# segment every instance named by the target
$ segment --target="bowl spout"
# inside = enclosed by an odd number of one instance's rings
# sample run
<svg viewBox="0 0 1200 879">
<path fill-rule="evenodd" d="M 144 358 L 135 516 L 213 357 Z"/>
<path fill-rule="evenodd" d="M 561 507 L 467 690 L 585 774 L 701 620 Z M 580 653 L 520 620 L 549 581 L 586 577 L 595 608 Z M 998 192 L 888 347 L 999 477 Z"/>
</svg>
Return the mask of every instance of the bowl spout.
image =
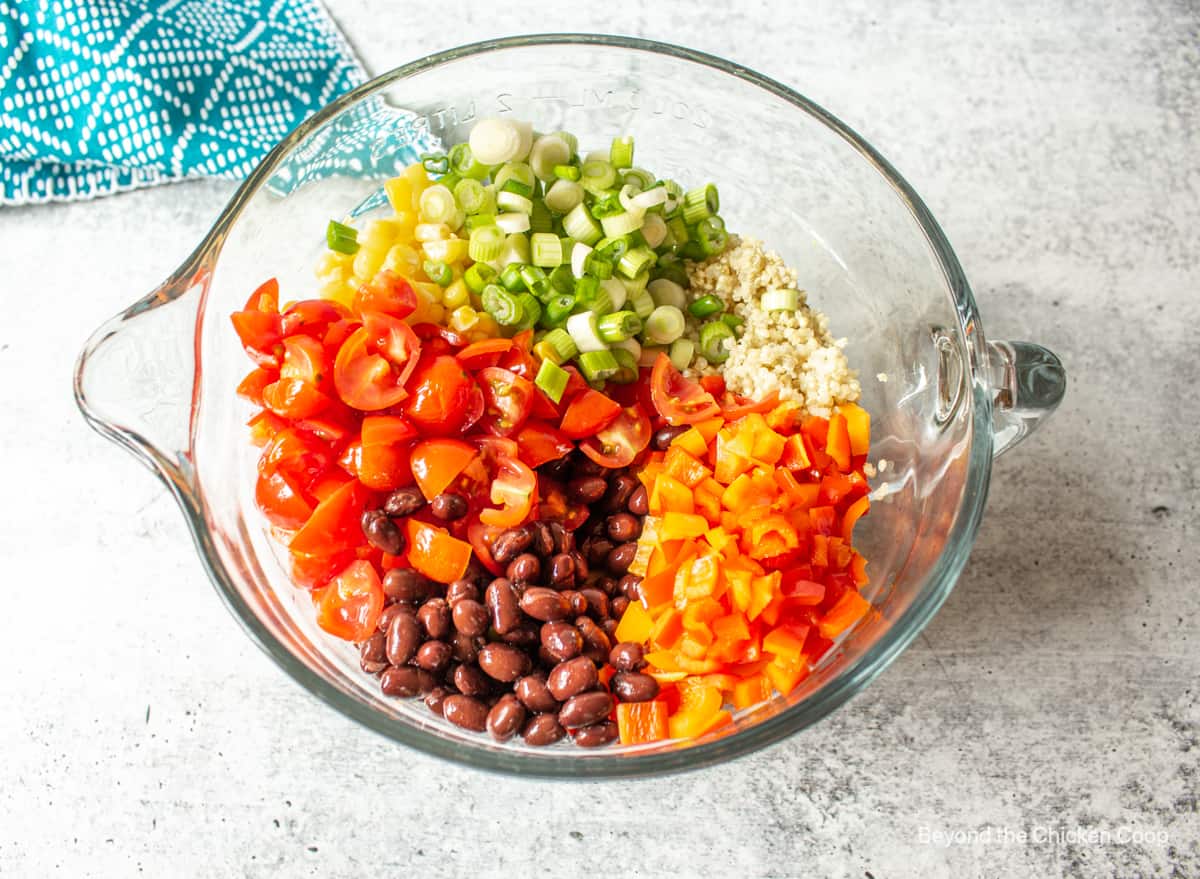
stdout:
<svg viewBox="0 0 1200 879">
<path fill-rule="evenodd" d="M 99 433 L 128 449 L 178 491 L 191 491 L 190 426 L 195 407 L 198 372 L 196 352 L 197 314 L 210 278 L 207 268 L 176 273 L 170 280 L 98 328 L 85 345 L 75 368 L 74 389 L 77 404 L 88 423 Z"/>
</svg>

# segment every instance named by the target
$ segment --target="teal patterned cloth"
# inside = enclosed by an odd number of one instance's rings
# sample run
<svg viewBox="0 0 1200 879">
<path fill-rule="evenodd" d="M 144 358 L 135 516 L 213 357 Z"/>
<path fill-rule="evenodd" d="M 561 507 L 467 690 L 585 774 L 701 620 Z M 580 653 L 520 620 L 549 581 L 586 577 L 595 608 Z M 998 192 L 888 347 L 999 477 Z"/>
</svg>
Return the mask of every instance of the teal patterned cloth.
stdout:
<svg viewBox="0 0 1200 879">
<path fill-rule="evenodd" d="M 0 0 L 0 205 L 86 198 L 165 181 L 204 176 L 239 178 L 300 121 L 334 97 L 365 80 L 364 70 L 329 15 L 315 0 Z M 413 143 L 392 160 L 411 161 L 420 145 Z M 354 172 L 361 172 L 362 161 L 346 157 Z"/>
</svg>

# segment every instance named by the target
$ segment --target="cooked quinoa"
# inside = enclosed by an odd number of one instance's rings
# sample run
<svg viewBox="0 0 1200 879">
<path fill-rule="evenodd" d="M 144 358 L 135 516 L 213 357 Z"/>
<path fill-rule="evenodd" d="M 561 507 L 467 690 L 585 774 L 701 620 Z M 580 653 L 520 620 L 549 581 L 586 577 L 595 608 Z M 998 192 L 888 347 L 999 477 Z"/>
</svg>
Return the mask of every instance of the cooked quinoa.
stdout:
<svg viewBox="0 0 1200 879">
<path fill-rule="evenodd" d="M 827 418 L 838 403 L 858 400 L 860 387 L 856 372 L 849 368 L 843 350 L 847 339 L 834 339 L 829 331 L 827 316 L 809 306 L 802 290 L 798 311 L 765 311 L 761 306 L 762 295 L 773 289 L 797 288 L 797 275 L 777 253 L 765 249 L 757 239 L 732 236 L 725 252 L 699 263 L 686 263 L 692 298 L 714 294 L 745 321 L 744 333 L 732 346 L 729 357 L 720 369 L 731 391 L 758 400 L 776 391 L 781 399 L 798 401 L 809 413 Z M 719 370 L 699 359 L 694 365 L 698 372 L 713 373 Z"/>
</svg>

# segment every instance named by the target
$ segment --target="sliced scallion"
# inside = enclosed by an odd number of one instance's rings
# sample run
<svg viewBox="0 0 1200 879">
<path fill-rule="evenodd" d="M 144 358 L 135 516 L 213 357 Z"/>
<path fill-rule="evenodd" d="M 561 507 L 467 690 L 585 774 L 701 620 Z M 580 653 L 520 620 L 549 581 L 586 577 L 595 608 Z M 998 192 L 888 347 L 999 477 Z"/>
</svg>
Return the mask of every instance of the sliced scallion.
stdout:
<svg viewBox="0 0 1200 879">
<path fill-rule="evenodd" d="M 668 228 L 664 219 L 658 213 L 647 213 L 640 231 L 650 249 L 658 249 L 666 239 L 668 234 Z"/>
<path fill-rule="evenodd" d="M 638 366 L 638 355 L 621 347 L 615 347 L 609 350 L 618 365 L 618 369 L 608 380 L 619 384 L 630 384 L 638 380 L 639 375 Z"/>
<path fill-rule="evenodd" d="M 534 383 L 540 389 L 556 404 L 560 401 L 570 379 L 570 374 L 550 359 L 543 359 L 535 378 Z"/>
<path fill-rule="evenodd" d="M 516 211 L 499 214 L 495 219 L 496 225 L 505 233 L 511 235 L 525 232 L 530 229 L 530 217 L 528 213 Z M 524 201 L 529 202 L 525 198 Z"/>
<path fill-rule="evenodd" d="M 532 210 L 530 214 L 530 227 L 532 232 L 551 233 L 554 227 L 554 221 L 550 211 L 546 206 L 543 199 L 534 199 L 532 203 Z"/>
<path fill-rule="evenodd" d="M 488 284 L 496 281 L 497 273 L 491 266 L 484 262 L 475 262 L 463 273 L 463 280 L 471 291 L 476 294 L 481 294 Z"/>
<path fill-rule="evenodd" d="M 450 165 L 447 155 L 440 153 L 426 153 L 421 155 L 421 162 L 422 166 L 427 173 L 442 175 L 448 172 Z"/>
<path fill-rule="evenodd" d="M 544 200 L 547 207 L 556 214 L 567 214 L 582 203 L 584 196 L 584 191 L 579 184 L 568 180 L 558 180 L 550 186 L 545 195 Z"/>
<path fill-rule="evenodd" d="M 505 211 L 515 212 L 527 215 L 532 214 L 533 206 L 531 199 L 524 195 L 519 194 L 510 190 L 501 190 L 496 197 L 497 207 Z M 514 185 L 521 186 L 518 182 Z"/>
<path fill-rule="evenodd" d="M 453 189 L 454 198 L 460 208 L 467 214 L 475 214 L 483 207 L 485 200 L 485 188 L 478 180 L 471 178 L 466 178 L 459 181 Z"/>
<path fill-rule="evenodd" d="M 710 183 L 688 191 L 683 198 L 683 218 L 686 223 L 692 225 L 717 213 L 719 209 L 719 198 L 716 186 Z"/>
<path fill-rule="evenodd" d="M 597 315 L 591 311 L 585 311 L 569 317 L 566 322 L 566 329 L 575 343 L 579 351 L 583 353 L 605 351 L 608 347 L 599 335 L 597 323 Z"/>
<path fill-rule="evenodd" d="M 599 193 L 611 188 L 616 181 L 616 172 L 609 162 L 597 159 L 593 159 L 584 162 L 582 166 L 580 182 L 583 188 L 593 193 Z"/>
<path fill-rule="evenodd" d="M 599 383 L 607 380 L 617 373 L 620 367 L 612 352 L 606 349 L 583 352 L 578 356 L 577 361 L 581 372 L 586 380 L 590 383 Z"/>
<path fill-rule="evenodd" d="M 331 219 L 327 227 L 326 240 L 329 249 L 343 254 L 355 254 L 359 249 L 357 238 L 357 231 L 352 227 Z"/>
<path fill-rule="evenodd" d="M 634 336 L 642 330 L 642 321 L 634 311 L 617 311 L 612 313 L 600 316 L 597 320 L 598 335 L 605 343 L 614 343 L 621 342 Z"/>
<path fill-rule="evenodd" d="M 542 315 L 542 309 L 541 304 L 532 293 L 522 293 L 517 296 L 517 300 L 520 307 L 522 316 L 520 321 L 514 325 L 518 330 L 530 329 L 536 326 Z"/>
<path fill-rule="evenodd" d="M 626 277 L 632 278 L 643 272 L 649 270 L 656 260 L 656 256 L 649 248 L 642 246 L 629 250 L 621 257 L 617 267 L 618 271 Z"/>
<path fill-rule="evenodd" d="M 554 351 L 560 362 L 565 362 L 575 357 L 578 352 L 577 344 L 566 330 L 561 328 L 556 328 L 549 331 L 542 340 L 544 344 L 549 345 Z"/>
<path fill-rule="evenodd" d="M 609 278 L 601 281 L 601 287 L 607 293 L 610 304 L 611 311 L 620 311 L 624 306 L 628 297 L 628 293 L 624 284 L 617 278 Z"/>
<path fill-rule="evenodd" d="M 550 327 L 559 327 L 566 323 L 573 312 L 577 303 L 576 296 L 569 294 L 559 294 L 546 303 L 543 316 L 543 322 Z"/>
<path fill-rule="evenodd" d="M 424 272 L 432 282 L 442 287 L 447 287 L 453 280 L 453 274 L 451 269 L 443 262 L 435 260 L 425 260 L 423 267 Z"/>
<path fill-rule="evenodd" d="M 498 283 L 507 290 L 514 293 L 523 292 L 526 288 L 521 272 L 522 265 L 513 263 L 506 266 L 499 274 Z"/>
<path fill-rule="evenodd" d="M 513 161 L 520 156 L 523 137 L 523 132 L 516 122 L 510 119 L 488 118 L 480 121 L 472 128 L 469 138 L 470 149 L 478 161 L 489 166 Z"/>
<path fill-rule="evenodd" d="M 496 224 L 477 227 L 471 231 L 469 242 L 469 257 L 476 262 L 489 262 L 499 256 L 503 248 L 505 239 L 502 231 Z"/>
<path fill-rule="evenodd" d="M 730 352 L 730 347 L 735 338 L 733 330 L 726 324 L 719 320 L 713 320 L 703 325 L 700 330 L 699 339 L 700 355 L 712 363 L 719 364 L 728 359 Z"/>
<path fill-rule="evenodd" d="M 484 310 L 502 326 L 514 326 L 520 323 L 524 316 L 524 312 L 520 302 L 514 294 L 495 284 L 488 284 L 481 295 L 481 300 Z"/>
<path fill-rule="evenodd" d="M 648 318 L 656 307 L 653 298 L 647 289 L 644 289 L 630 294 L 628 302 L 637 315 L 644 320 Z"/>
<path fill-rule="evenodd" d="M 579 166 L 570 164 L 559 164 L 554 166 L 553 171 L 556 179 L 568 181 L 578 181 L 581 176 L 581 170 Z"/>
<path fill-rule="evenodd" d="M 632 166 L 634 150 L 634 140 L 632 136 L 622 136 L 613 139 L 610 150 L 610 163 L 613 168 L 618 169 L 630 168 Z"/>
<path fill-rule="evenodd" d="M 606 236 L 612 238 L 624 236 L 641 228 L 644 222 L 644 213 L 623 211 L 617 214 L 601 217 L 600 222 Z"/>
<path fill-rule="evenodd" d="M 679 308 L 673 305 L 658 305 L 646 320 L 644 332 L 646 341 L 652 344 L 667 345 L 680 338 L 685 331 L 686 323 L 683 313 Z"/>
<path fill-rule="evenodd" d="M 761 298 L 761 307 L 767 311 L 783 311 L 792 312 L 799 309 L 799 293 L 797 289 L 786 288 L 771 290 L 763 294 Z"/>
<path fill-rule="evenodd" d="M 540 301 L 544 301 L 553 295 L 553 290 L 543 269 L 535 265 L 520 266 L 520 275 L 526 289 L 534 295 Z"/>
<path fill-rule="evenodd" d="M 687 301 L 687 294 L 680 285 L 671 280 L 664 278 L 659 278 L 648 282 L 647 289 L 656 306 L 672 306 L 680 310 L 686 307 Z"/>
<path fill-rule="evenodd" d="M 700 297 L 689 304 L 687 310 L 693 316 L 699 319 L 704 319 L 719 313 L 724 310 L 724 302 L 718 297 L 710 294 Z"/>
<path fill-rule="evenodd" d="M 732 329 L 736 333 L 741 330 L 745 322 L 741 316 L 730 312 L 721 315 L 720 320 Z"/>
<path fill-rule="evenodd" d="M 544 135 L 535 141 L 530 152 L 529 163 L 535 175 L 541 180 L 550 180 L 555 178 L 555 167 L 569 163 L 572 152 L 571 148 L 567 142 L 557 135 Z"/>
<path fill-rule="evenodd" d="M 645 191 L 654 187 L 655 181 L 655 177 L 644 169 L 633 167 L 620 170 L 620 176 L 621 183 L 632 185 L 639 191 Z"/>
<path fill-rule="evenodd" d="M 535 232 L 531 237 L 531 257 L 534 265 L 549 268 L 557 267 L 562 264 L 563 256 L 561 240 L 551 232 Z"/>
<path fill-rule="evenodd" d="M 564 264 L 554 269 L 549 276 L 550 283 L 557 293 L 562 294 L 573 294 L 575 281 L 574 277 L 569 266 Z"/>
<path fill-rule="evenodd" d="M 684 338 L 679 338 L 670 344 L 669 352 L 669 356 L 673 366 L 679 370 L 686 369 L 691 363 L 695 354 L 695 345 L 690 339 Z"/>
<path fill-rule="evenodd" d="M 419 211 L 423 221 L 431 224 L 449 223 L 454 216 L 457 206 L 452 191 L 442 184 L 434 184 L 423 191 L 419 199 Z"/>
<path fill-rule="evenodd" d="M 696 227 L 696 236 L 702 252 L 706 258 L 723 252 L 726 246 L 728 238 L 723 222 L 717 215 L 700 221 Z"/>
<path fill-rule="evenodd" d="M 448 156 L 451 169 L 461 177 L 482 180 L 488 176 L 488 166 L 481 162 L 477 161 L 472 152 L 468 143 L 464 142 L 452 147 Z"/>
<path fill-rule="evenodd" d="M 602 236 L 602 231 L 600 227 L 592 217 L 584 204 L 579 203 L 564 216 L 563 221 L 564 231 L 575 240 L 588 245 L 596 243 Z"/>
</svg>

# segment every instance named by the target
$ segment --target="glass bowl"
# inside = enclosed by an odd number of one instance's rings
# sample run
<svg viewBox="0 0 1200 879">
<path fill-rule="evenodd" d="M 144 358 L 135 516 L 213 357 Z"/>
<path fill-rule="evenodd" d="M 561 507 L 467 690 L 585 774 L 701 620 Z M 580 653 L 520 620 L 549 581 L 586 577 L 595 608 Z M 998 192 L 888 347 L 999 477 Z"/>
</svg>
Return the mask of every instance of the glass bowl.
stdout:
<svg viewBox="0 0 1200 879">
<path fill-rule="evenodd" d="M 530 775 L 582 777 L 634 776 L 705 766 L 763 747 L 816 723 L 872 681 L 917 636 L 946 598 L 969 556 L 985 502 L 992 458 L 1017 442 L 1057 406 L 1066 384 L 1058 358 L 1034 344 L 987 341 L 968 284 L 946 239 L 914 191 L 876 151 L 837 119 L 792 90 L 743 66 L 679 47 L 619 36 L 540 35 L 483 42 L 430 56 L 385 74 L 331 103 L 284 139 L 241 186 L 196 251 L 162 285 L 99 329 L 80 355 L 74 390 L 90 425 L 149 465 L 170 488 L 187 517 L 198 551 L 219 594 L 253 639 L 296 681 L 335 709 L 400 744 L 471 766 Z M 429 142 L 462 140 L 477 118 L 507 114 L 532 121 L 539 130 L 572 130 L 586 147 L 627 132 L 636 136 L 638 163 L 678 180 L 718 182 L 729 229 L 761 238 L 793 265 L 816 307 L 825 311 L 862 380 L 864 405 L 873 415 L 874 504 L 858 529 L 872 580 L 863 592 L 878 608 L 828 654 L 794 693 L 738 715 L 734 724 L 694 742 L 583 750 L 564 743 L 544 750 L 464 732 L 435 717 L 417 700 L 389 700 L 357 665 L 357 651 L 317 630 L 307 594 L 291 585 L 252 499 L 256 455 L 243 424 L 250 414 L 233 390 L 249 366 L 228 319 L 260 282 L 277 275 L 285 299 L 314 295 L 313 264 L 329 217 L 382 211 L 381 183 Z"/>
</svg>

